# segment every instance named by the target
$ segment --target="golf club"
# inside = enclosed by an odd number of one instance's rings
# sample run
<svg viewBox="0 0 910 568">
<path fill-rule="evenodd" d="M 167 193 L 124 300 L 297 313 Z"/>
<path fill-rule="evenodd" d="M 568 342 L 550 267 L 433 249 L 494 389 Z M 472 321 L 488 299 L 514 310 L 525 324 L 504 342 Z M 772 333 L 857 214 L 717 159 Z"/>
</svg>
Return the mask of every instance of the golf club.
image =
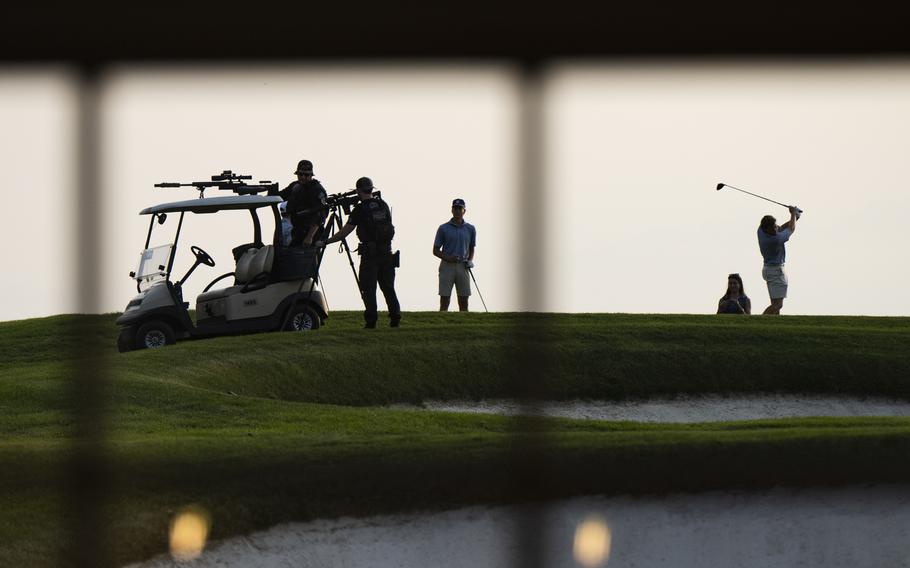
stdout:
<svg viewBox="0 0 910 568">
<path fill-rule="evenodd" d="M 488 310 L 476 280 L 470 266 L 466 262 L 466 267 L 473 281 L 481 300 L 485 310 L 488 314 Z"/>
<path fill-rule="evenodd" d="M 718 191 L 725 187 L 726 187 L 748 194 L 784 207 L 789 208 L 790 206 L 756 194 L 750 192 L 725 183 L 717 183 L 716 190 Z M 801 209 L 797 208 L 797 214 L 800 215 L 804 212 Z"/>
</svg>

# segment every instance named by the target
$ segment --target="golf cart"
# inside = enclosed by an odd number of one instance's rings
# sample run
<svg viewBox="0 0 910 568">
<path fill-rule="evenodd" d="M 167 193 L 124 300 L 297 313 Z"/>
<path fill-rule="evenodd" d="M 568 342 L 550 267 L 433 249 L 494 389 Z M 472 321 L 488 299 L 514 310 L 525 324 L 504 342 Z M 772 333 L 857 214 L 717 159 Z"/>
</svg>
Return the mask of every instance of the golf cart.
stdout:
<svg viewBox="0 0 910 568">
<path fill-rule="evenodd" d="M 213 182 L 194 182 L 190 184 L 155 184 L 160 187 L 195 186 L 200 192 L 200 198 L 163 204 L 143 209 L 140 214 L 150 216 L 148 235 L 137 270 L 129 275 L 136 281 L 138 294 L 132 299 L 116 322 L 122 328 L 117 342 L 119 352 L 160 347 L 174 343 L 178 340 L 279 330 L 317 330 L 329 315 L 323 294 L 317 287 L 318 253 L 315 249 L 283 247 L 281 237 L 281 219 L 278 208 L 281 198 L 274 195 L 255 195 L 260 191 L 277 192 L 277 185 L 248 185 L 237 180 L 250 178 L 226 171 L 220 176 L 212 176 Z M 195 323 L 189 314 L 189 303 L 183 299 L 183 286 L 199 265 L 215 267 L 215 260 L 199 246 L 190 246 L 196 261 L 182 278 L 173 283 L 171 275 L 185 214 L 213 214 L 231 210 L 248 210 L 252 220 L 253 240 L 233 248 L 234 270 L 214 278 L 196 298 Z M 173 243 L 149 248 L 155 226 L 164 224 L 168 215 L 180 214 Z M 263 244 L 258 210 L 269 209 L 275 220 L 275 231 L 270 244 Z M 206 186 L 232 190 L 237 196 L 205 198 L 202 193 Z M 230 278 L 231 285 L 213 290 L 215 285 Z"/>
</svg>

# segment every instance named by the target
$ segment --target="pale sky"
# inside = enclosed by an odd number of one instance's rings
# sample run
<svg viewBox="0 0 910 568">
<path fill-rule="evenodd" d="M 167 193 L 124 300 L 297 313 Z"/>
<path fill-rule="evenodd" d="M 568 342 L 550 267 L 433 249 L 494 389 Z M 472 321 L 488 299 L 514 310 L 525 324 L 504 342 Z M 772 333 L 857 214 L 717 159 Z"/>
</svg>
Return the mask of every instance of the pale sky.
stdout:
<svg viewBox="0 0 910 568">
<path fill-rule="evenodd" d="M 507 69 L 495 67 L 468 69 L 453 67 L 356 68 L 340 70 L 310 67 L 202 73 L 197 69 L 181 73 L 151 70 L 118 72 L 109 78 L 105 99 L 104 153 L 108 158 L 104 182 L 109 206 L 105 211 L 106 226 L 123 237 L 107 241 L 104 298 L 111 298 L 110 310 L 122 310 L 132 285 L 126 274 L 134 268 L 147 230 L 147 219 L 137 216 L 139 209 L 155 203 L 198 197 L 192 189 L 170 190 L 153 188 L 154 182 L 204 180 L 226 169 L 280 182 L 281 188 L 296 179 L 293 173 L 300 158 L 314 161 L 315 174 L 329 193 L 348 192 L 360 176 L 369 176 L 392 208 L 396 234 L 394 247 L 401 250 L 401 266 L 395 283 L 404 310 L 428 310 L 438 307 L 436 276 L 439 260 L 431 254 L 436 228 L 451 218 L 451 201 L 458 196 L 467 202 L 466 219 L 478 227 L 477 277 L 486 301 L 500 311 L 518 310 L 513 272 L 507 268 L 515 245 L 513 207 L 515 189 L 516 90 Z M 218 264 L 213 268 L 199 267 L 185 289 L 185 298 L 193 297 L 215 276 L 234 270 L 230 248 L 251 241 L 252 225 L 246 212 L 186 218 L 175 270 L 180 276 L 193 261 L 188 248 L 194 243 L 209 252 Z M 361 309 L 361 301 L 347 258 L 331 246 L 323 262 L 322 273 L 330 309 Z"/>
<path fill-rule="evenodd" d="M 910 315 L 906 286 L 910 273 L 901 218 L 910 208 L 906 179 L 910 110 L 910 64 L 861 63 L 640 64 L 554 65 L 545 82 L 545 137 L 548 249 L 539 252 L 550 292 L 547 307 L 551 311 L 713 313 L 729 272 L 740 272 L 756 312 L 768 304 L 754 231 L 762 214 L 786 220 L 786 209 L 735 192 L 713 188 L 722 181 L 805 209 L 788 248 L 787 268 L 791 283 L 784 314 Z M 102 310 L 121 311 L 136 290 L 127 273 L 135 269 L 149 221 L 137 213 L 149 205 L 197 197 L 196 191 L 153 188 L 155 182 L 204 180 L 226 168 L 287 184 L 299 159 L 310 159 L 329 193 L 348 191 L 359 176 L 369 175 L 392 207 L 402 261 L 396 284 L 404 311 L 436 308 L 436 260 L 430 250 L 437 226 L 447 220 L 452 198 L 467 200 L 467 220 L 478 227 L 477 278 L 491 311 L 519 310 L 515 228 L 521 195 L 516 158 L 519 146 L 517 77 L 508 66 L 397 66 L 354 67 L 120 68 L 106 75 L 102 84 L 103 189 Z M 3 239 L 20 250 L 14 276 L 0 283 L 0 321 L 75 310 L 68 288 L 77 258 L 71 247 L 75 98 L 70 77 L 55 68 L 26 73 L 0 69 L 0 153 L 4 175 Z M 191 263 L 190 245 L 198 245 L 214 256 L 216 268 L 199 267 L 184 288 L 189 302 L 214 277 L 234 269 L 229 249 L 250 240 L 251 225 L 245 213 L 186 216 L 173 277 L 179 278 Z M 332 248 L 322 266 L 330 309 L 362 309 L 347 260 Z M 476 294 L 471 308 L 483 310 Z"/>
<path fill-rule="evenodd" d="M 558 225 L 552 259 L 550 309 L 555 311 L 710 312 L 725 289 L 727 273 L 738 271 L 758 313 L 769 304 L 755 235 L 761 216 L 771 213 L 783 224 L 789 215 L 782 207 L 730 190 L 714 190 L 719 181 L 783 202 L 797 205 L 805 211 L 787 248 L 787 272 L 791 283 L 783 314 L 910 315 L 906 217 L 910 209 L 907 150 L 910 146 L 910 64 L 849 64 L 653 65 L 566 66 L 551 76 L 548 151 L 552 161 L 548 183 Z"/>
<path fill-rule="evenodd" d="M 75 309 L 75 293 L 71 293 L 71 285 L 75 281 L 73 252 L 70 246 L 75 219 L 69 214 L 75 197 L 76 173 L 73 150 L 75 146 L 76 101 L 71 78 L 62 68 L 43 68 L 30 71 L 0 69 L 0 195 L 4 204 L 0 209 L 0 234 L 8 252 L 0 281 L 0 321 L 70 312 Z"/>
</svg>

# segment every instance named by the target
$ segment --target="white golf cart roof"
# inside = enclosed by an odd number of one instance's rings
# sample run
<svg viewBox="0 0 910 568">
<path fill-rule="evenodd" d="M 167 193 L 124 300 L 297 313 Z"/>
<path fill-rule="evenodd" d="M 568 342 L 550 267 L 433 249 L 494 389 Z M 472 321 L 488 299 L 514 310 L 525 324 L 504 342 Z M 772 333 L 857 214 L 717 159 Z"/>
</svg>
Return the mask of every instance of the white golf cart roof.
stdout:
<svg viewBox="0 0 910 568">
<path fill-rule="evenodd" d="M 188 211 L 195 213 L 211 213 L 223 210 L 252 209 L 268 206 L 275 205 L 283 201 L 282 197 L 274 196 L 246 195 L 242 196 L 235 196 L 195 199 L 161 204 L 141 210 L 140 215 L 147 215 L 159 213 L 182 212 Z"/>
</svg>

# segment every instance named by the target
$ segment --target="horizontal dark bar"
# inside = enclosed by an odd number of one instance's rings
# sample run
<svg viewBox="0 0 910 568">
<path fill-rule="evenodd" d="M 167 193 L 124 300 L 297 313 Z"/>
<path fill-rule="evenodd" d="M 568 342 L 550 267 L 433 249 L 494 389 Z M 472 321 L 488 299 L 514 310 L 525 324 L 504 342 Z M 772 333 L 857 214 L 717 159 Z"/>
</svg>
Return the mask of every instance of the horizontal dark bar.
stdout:
<svg viewBox="0 0 910 568">
<path fill-rule="evenodd" d="M 51 13 L 40 4 L 19 2 L 4 9 L 4 33 L 0 35 L 0 62 L 49 60 L 94 63 L 141 60 L 255 60 L 431 58 L 501 58 L 540 60 L 556 57 L 738 55 L 781 56 L 817 56 L 910 54 L 910 34 L 905 34 L 905 21 L 879 0 L 850 4 L 826 1 L 738 4 L 727 1 L 693 2 L 586 2 L 567 0 L 542 9 L 525 2 L 416 2 L 400 0 L 396 2 L 306 2 L 296 9 L 272 7 L 267 3 L 207 2 L 183 3 L 177 11 L 160 4 L 112 19 L 121 10 L 101 11 L 77 2 L 58 7 Z"/>
</svg>

